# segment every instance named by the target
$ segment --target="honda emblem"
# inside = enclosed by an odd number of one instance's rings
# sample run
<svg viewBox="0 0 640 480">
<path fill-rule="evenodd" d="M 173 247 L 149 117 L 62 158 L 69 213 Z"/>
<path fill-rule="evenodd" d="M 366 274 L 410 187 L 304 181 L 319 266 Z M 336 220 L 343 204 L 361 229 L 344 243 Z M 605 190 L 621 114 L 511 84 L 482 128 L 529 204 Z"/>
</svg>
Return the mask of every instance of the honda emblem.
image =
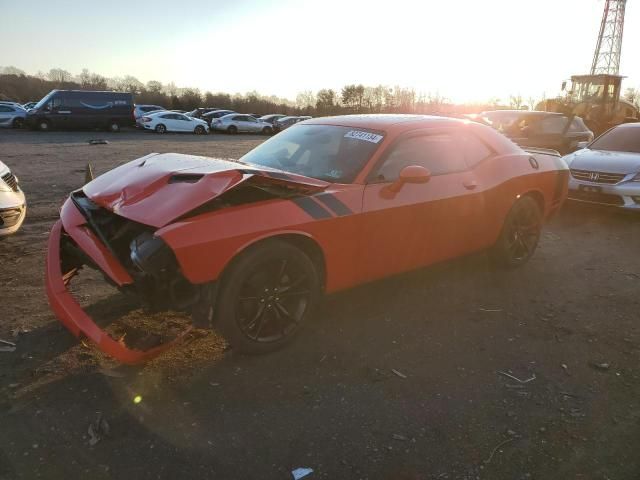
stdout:
<svg viewBox="0 0 640 480">
<path fill-rule="evenodd" d="M 595 182 L 599 179 L 599 173 L 597 172 L 591 172 L 589 177 L 590 181 Z"/>
</svg>

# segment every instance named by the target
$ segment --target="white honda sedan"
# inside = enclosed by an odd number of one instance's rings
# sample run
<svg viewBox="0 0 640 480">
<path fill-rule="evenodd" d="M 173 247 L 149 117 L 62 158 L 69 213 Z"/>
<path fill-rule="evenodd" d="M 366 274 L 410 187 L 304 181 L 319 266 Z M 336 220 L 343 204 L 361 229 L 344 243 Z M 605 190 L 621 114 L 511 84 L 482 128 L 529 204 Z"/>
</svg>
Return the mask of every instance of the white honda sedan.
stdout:
<svg viewBox="0 0 640 480">
<path fill-rule="evenodd" d="M 604 133 L 588 145 L 564 158 L 570 169 L 570 173 L 568 199 L 576 201 L 615 206 L 628 210 L 640 212 L 640 123 L 629 123 L 616 126 Z"/>
<path fill-rule="evenodd" d="M 161 111 L 145 115 L 140 120 L 139 125 L 146 130 L 152 130 L 158 133 L 175 132 L 186 132 L 198 134 L 205 134 L 209 132 L 209 127 L 206 121 L 195 118 L 179 113 L 167 111 Z"/>
<path fill-rule="evenodd" d="M 232 113 L 213 120 L 212 119 L 211 128 L 218 131 L 223 131 L 232 134 L 241 132 L 258 133 L 269 135 L 273 133 L 273 127 L 269 123 L 260 121 L 253 116 L 242 114 Z"/>
</svg>

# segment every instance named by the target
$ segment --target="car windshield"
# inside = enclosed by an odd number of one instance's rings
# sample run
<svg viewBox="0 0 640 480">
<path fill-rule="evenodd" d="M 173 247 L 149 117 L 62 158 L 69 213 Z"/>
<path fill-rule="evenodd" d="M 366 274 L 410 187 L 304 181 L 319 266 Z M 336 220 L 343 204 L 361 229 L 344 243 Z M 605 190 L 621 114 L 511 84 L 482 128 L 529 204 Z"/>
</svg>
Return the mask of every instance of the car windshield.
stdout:
<svg viewBox="0 0 640 480">
<path fill-rule="evenodd" d="M 628 127 L 622 126 L 613 129 L 607 132 L 594 141 L 589 147 L 590 150 L 595 150 L 626 152 L 640 153 L 640 128 L 634 127 Z"/>
<path fill-rule="evenodd" d="M 384 138 L 383 133 L 348 127 L 321 125 L 296 125 L 273 137 L 242 157 L 240 161 L 249 164 L 264 166 L 335 183 L 350 183 L 364 167 Z"/>
<path fill-rule="evenodd" d="M 44 97 L 38 102 L 36 104 L 33 108 L 35 109 L 39 109 L 47 103 L 54 92 L 51 92 Z"/>
</svg>

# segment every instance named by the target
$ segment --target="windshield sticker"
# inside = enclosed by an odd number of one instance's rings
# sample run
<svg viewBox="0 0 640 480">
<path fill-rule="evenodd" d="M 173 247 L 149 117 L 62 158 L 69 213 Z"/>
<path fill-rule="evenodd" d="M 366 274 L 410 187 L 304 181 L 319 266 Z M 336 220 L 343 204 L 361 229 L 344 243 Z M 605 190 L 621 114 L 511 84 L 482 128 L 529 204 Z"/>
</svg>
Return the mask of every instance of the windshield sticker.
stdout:
<svg viewBox="0 0 640 480">
<path fill-rule="evenodd" d="M 344 135 L 345 138 L 351 138 L 365 141 L 378 144 L 384 137 L 381 135 L 363 131 L 351 130 Z"/>
</svg>

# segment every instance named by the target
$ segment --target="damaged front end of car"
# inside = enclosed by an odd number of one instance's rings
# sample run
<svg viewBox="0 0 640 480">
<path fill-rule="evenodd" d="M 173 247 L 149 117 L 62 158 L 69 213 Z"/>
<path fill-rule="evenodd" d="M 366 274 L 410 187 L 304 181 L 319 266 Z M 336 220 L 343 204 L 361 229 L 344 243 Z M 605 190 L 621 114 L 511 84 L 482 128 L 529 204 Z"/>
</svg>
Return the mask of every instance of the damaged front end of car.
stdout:
<svg viewBox="0 0 640 480">
<path fill-rule="evenodd" d="M 71 194 L 61 208 L 60 220 L 54 225 L 49 238 L 46 271 L 46 286 L 50 305 L 59 319 L 75 336 L 88 338 L 107 354 L 124 363 L 139 363 L 156 356 L 184 336 L 190 328 L 171 341 L 147 350 L 141 350 L 126 345 L 123 338 L 117 340 L 95 323 L 80 306 L 68 290 L 69 283 L 83 267 L 92 268 L 102 273 L 107 281 L 123 293 L 135 296 L 145 310 L 154 312 L 175 311 L 191 314 L 193 327 L 212 328 L 217 280 L 193 284 L 184 274 L 174 251 L 161 236 L 162 229 L 175 222 L 227 208 L 277 198 L 288 198 L 325 187 L 269 172 L 239 168 L 238 164 L 210 159 L 205 163 L 197 158 L 175 155 L 161 160 L 150 156 L 131 162 L 101 176 Z"/>
<path fill-rule="evenodd" d="M 203 312 L 208 313 L 211 309 L 202 307 L 199 302 L 205 296 L 210 306 L 212 285 L 193 285 L 182 276 L 173 252 L 160 238 L 153 235 L 153 228 L 120 217 L 95 204 L 80 190 L 72 194 L 63 206 L 60 219 L 53 227 L 49 240 L 46 270 L 46 282 L 49 301 L 58 318 L 76 337 L 89 339 L 107 354 L 124 363 L 133 364 L 149 360 L 168 348 L 185 335 L 189 328 L 172 341 L 146 350 L 140 350 L 128 347 L 122 338 L 117 340 L 95 323 L 80 306 L 68 290 L 69 284 L 82 267 L 92 268 L 101 272 L 109 284 L 118 288 L 122 293 L 135 295 L 145 309 L 153 311 L 177 310 L 195 313 L 194 318 L 201 319 Z"/>
</svg>

